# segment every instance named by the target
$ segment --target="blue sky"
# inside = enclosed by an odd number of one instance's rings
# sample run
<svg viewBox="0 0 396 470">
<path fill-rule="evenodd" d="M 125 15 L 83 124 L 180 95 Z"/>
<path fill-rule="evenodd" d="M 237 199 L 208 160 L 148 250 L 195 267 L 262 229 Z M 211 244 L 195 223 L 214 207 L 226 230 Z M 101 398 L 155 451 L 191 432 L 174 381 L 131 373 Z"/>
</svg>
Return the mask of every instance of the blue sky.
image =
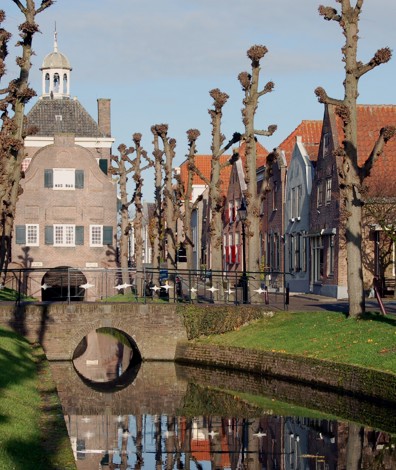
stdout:
<svg viewBox="0 0 396 470">
<path fill-rule="evenodd" d="M 71 91 L 96 120 L 97 114 L 97 98 L 110 98 L 112 103 L 112 133 L 116 140 L 112 153 L 117 153 L 117 147 L 121 142 L 131 146 L 131 135 L 136 132 L 143 133 L 143 144 L 150 155 L 152 151 L 151 124 L 169 123 L 169 135 L 177 140 L 175 167 L 183 161 L 187 152 L 186 131 L 191 128 L 199 128 L 198 153 L 210 153 L 211 131 L 208 109 L 213 105 L 208 91 L 217 87 L 231 96 L 224 108 L 223 132 L 228 139 L 234 131 L 242 131 L 241 112 L 243 94 L 237 79 L 238 74 L 251 66 L 245 52 L 252 44 L 263 44 L 270 50 L 261 63 L 261 85 L 274 80 L 275 90 L 262 98 L 256 116 L 256 127 L 265 129 L 271 124 L 278 124 L 278 131 L 270 138 L 261 138 L 260 142 L 268 149 L 274 148 L 290 134 L 303 119 L 322 119 L 323 106 L 317 102 L 314 91 L 317 86 L 323 86 L 331 97 L 342 98 L 344 72 L 340 54 L 344 39 L 338 23 L 325 21 L 318 13 L 319 0 L 59 0 L 37 18 L 42 33 L 34 37 L 34 56 L 30 83 L 41 95 L 41 74 L 39 68 L 45 55 L 52 51 L 54 26 L 56 22 L 59 50 L 69 58 L 72 66 Z M 380 47 L 387 46 L 394 50 L 396 40 L 394 24 L 396 16 L 396 0 L 365 0 L 360 25 L 359 59 L 366 63 Z M 369 104 L 396 104 L 396 52 L 391 62 L 379 67 L 361 78 L 359 102 Z M 17 39 L 17 25 L 22 21 L 19 11 L 11 0 L 4 6 L 7 14 L 6 28 L 14 34 L 10 44 L 10 54 Z M 146 177 L 145 200 L 152 200 L 150 178 Z M 6 61 L 9 75 L 16 71 L 13 61 Z M 336 8 L 340 5 L 334 0 L 326 0 L 323 4 Z"/>
</svg>

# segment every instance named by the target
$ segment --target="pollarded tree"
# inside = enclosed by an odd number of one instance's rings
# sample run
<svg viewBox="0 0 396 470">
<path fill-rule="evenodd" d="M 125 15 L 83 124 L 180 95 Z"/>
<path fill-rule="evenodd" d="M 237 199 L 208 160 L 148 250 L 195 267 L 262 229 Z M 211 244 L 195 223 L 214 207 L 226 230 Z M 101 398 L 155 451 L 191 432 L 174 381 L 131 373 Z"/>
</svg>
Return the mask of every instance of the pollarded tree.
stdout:
<svg viewBox="0 0 396 470">
<path fill-rule="evenodd" d="M 24 146 L 23 139 L 28 133 L 33 133 L 33 129 L 24 129 L 24 119 L 25 105 L 36 93 L 29 86 L 29 73 L 31 68 L 32 44 L 34 34 L 39 31 L 36 21 L 36 16 L 53 4 L 53 0 L 42 0 L 40 5 L 37 9 L 33 0 L 12 0 L 24 16 L 24 22 L 19 27 L 21 40 L 16 45 L 22 47 L 22 57 L 17 57 L 16 62 L 19 68 L 19 77 L 10 81 L 7 87 L 0 89 L 0 110 L 2 111 L 0 137 L 0 212 L 1 216 L 0 225 L 0 269 L 3 269 L 10 253 L 10 246 L 17 200 L 20 193 L 20 181 L 23 176 L 21 165 L 24 158 Z M 11 34 L 1 28 L 0 33 L 0 81 L 5 73 L 5 59 L 7 55 L 7 44 Z M 5 20 L 5 12 L 0 9 L 0 24 Z"/>
<path fill-rule="evenodd" d="M 259 238 L 260 230 L 260 207 L 262 198 L 265 197 L 267 187 L 264 183 L 258 192 L 256 174 L 257 166 L 256 143 L 256 135 L 267 136 L 271 136 L 278 127 L 274 125 L 269 126 L 267 130 L 259 130 L 255 128 L 255 115 L 260 97 L 272 91 L 274 87 L 274 82 L 268 82 L 263 89 L 259 90 L 260 61 L 268 51 L 266 47 L 261 45 L 254 45 L 247 51 L 247 55 L 251 61 L 251 73 L 245 72 L 240 73 L 238 78 L 245 94 L 243 102 L 244 106 L 242 110 L 243 123 L 245 128 L 243 139 L 246 144 L 245 175 L 247 190 L 244 196 L 247 208 L 247 221 L 246 221 L 248 245 L 247 256 L 247 268 L 249 272 L 258 272 L 260 269 L 260 242 Z M 267 176 L 271 171 L 271 167 L 273 159 L 271 153 L 271 158 L 267 159 L 266 170 Z"/>
<path fill-rule="evenodd" d="M 156 271 L 160 269 L 161 258 L 163 257 L 164 248 L 163 217 L 162 191 L 163 187 L 163 156 L 164 152 L 159 148 L 159 137 L 154 125 L 151 129 L 153 135 L 153 144 L 154 148 L 153 153 L 154 158 L 153 163 L 155 175 L 155 210 L 153 219 L 149 223 L 150 240 L 153 248 L 153 267 Z M 159 285 L 159 279 L 154 279 L 154 284 Z"/>
<path fill-rule="evenodd" d="M 143 295 L 143 279 L 142 275 L 143 269 L 143 239 L 142 235 L 143 223 L 143 206 L 142 197 L 143 183 L 142 172 L 153 166 L 153 162 L 148 158 L 147 153 L 141 146 L 141 141 L 142 135 L 139 133 L 134 133 L 133 138 L 135 149 L 136 157 L 133 159 L 131 168 L 133 172 L 133 179 L 135 183 L 135 189 L 132 198 L 135 208 L 135 216 L 133 222 L 135 247 L 136 279 L 136 283 L 137 293 L 139 297 Z M 148 163 L 144 166 L 142 166 L 142 159 Z"/>
<path fill-rule="evenodd" d="M 344 99 L 336 99 L 329 97 L 323 88 L 317 88 L 315 92 L 320 102 L 334 105 L 343 125 L 344 137 L 341 147 L 335 150 L 336 155 L 342 158 L 342 167 L 340 177 L 341 198 L 343 205 L 344 228 L 347 254 L 347 273 L 349 304 L 349 317 L 358 318 L 365 313 L 365 303 L 362 262 L 362 216 L 364 180 L 369 176 L 373 166 L 380 156 L 387 141 L 395 135 L 396 130 L 394 126 L 383 127 L 380 132 L 377 140 L 370 154 L 359 158 L 359 151 L 357 143 L 357 108 L 358 86 L 361 77 L 376 67 L 389 61 L 391 57 L 391 51 L 387 47 L 377 51 L 372 59 L 365 64 L 357 59 L 359 20 L 364 0 L 357 0 L 355 6 L 351 5 L 351 0 L 337 0 L 341 5 L 341 13 L 331 7 L 319 6 L 319 14 L 329 21 L 336 21 L 341 27 L 346 40 L 342 50 L 345 66 Z M 365 162 L 359 167 L 359 160 Z"/>
<path fill-rule="evenodd" d="M 187 180 L 185 186 L 182 181 L 180 175 L 176 175 L 175 178 L 178 184 L 177 189 L 179 199 L 183 202 L 183 208 L 179 216 L 183 225 L 184 241 L 183 243 L 186 250 L 187 265 L 187 269 L 192 269 L 193 253 L 193 248 L 194 248 L 192 227 L 191 223 L 193 210 L 194 211 L 203 198 L 201 194 L 193 203 L 191 200 L 193 189 L 193 169 L 195 166 L 195 156 L 197 152 L 196 147 L 196 142 L 200 134 L 199 130 L 195 129 L 189 129 L 187 133 L 189 152 L 187 156 L 188 166 Z"/>
<path fill-rule="evenodd" d="M 168 269 L 176 269 L 177 265 L 176 258 L 177 235 L 176 230 L 176 223 L 177 215 L 175 212 L 174 208 L 176 204 L 172 181 L 173 171 L 172 167 L 175 154 L 176 140 L 168 137 L 168 124 L 160 124 L 152 127 L 153 133 L 161 139 L 163 146 L 163 151 L 165 155 L 164 176 L 163 201 L 162 202 L 164 214 L 165 228 L 164 232 L 165 234 L 166 250 L 167 254 L 166 259 Z"/>
<path fill-rule="evenodd" d="M 118 146 L 119 156 L 111 156 L 111 165 L 109 169 L 109 173 L 118 177 L 118 181 L 120 193 L 120 200 L 121 204 L 120 211 L 120 229 L 119 252 L 119 261 L 122 273 L 122 283 L 126 285 L 130 284 L 131 280 L 129 274 L 129 241 L 131 229 L 131 226 L 129 214 L 129 208 L 133 201 L 128 196 L 127 187 L 128 175 L 133 172 L 133 160 L 128 156 L 134 152 L 134 148 L 132 147 L 127 148 L 125 144 L 121 144 Z M 124 292 L 131 290 L 127 287 Z"/>
<path fill-rule="evenodd" d="M 211 164 L 211 175 L 209 180 L 195 164 L 190 163 L 191 170 L 197 174 L 208 187 L 209 191 L 209 206 L 210 214 L 209 239 L 211 254 L 211 269 L 215 272 L 221 272 L 223 267 L 222 262 L 222 241 L 223 237 L 222 230 L 222 217 L 224 210 L 224 198 L 221 189 L 222 184 L 221 175 L 221 170 L 235 161 L 238 157 L 235 153 L 230 160 L 221 163 L 221 156 L 234 144 L 240 141 L 241 137 L 240 133 L 235 133 L 229 142 L 224 146 L 225 137 L 221 131 L 221 123 L 223 112 L 223 107 L 226 103 L 229 97 L 226 93 L 222 92 L 218 89 L 214 89 L 210 91 L 210 96 L 214 99 L 213 108 L 208 111 L 211 117 L 212 133 L 212 144 L 211 149 L 212 153 Z"/>
</svg>

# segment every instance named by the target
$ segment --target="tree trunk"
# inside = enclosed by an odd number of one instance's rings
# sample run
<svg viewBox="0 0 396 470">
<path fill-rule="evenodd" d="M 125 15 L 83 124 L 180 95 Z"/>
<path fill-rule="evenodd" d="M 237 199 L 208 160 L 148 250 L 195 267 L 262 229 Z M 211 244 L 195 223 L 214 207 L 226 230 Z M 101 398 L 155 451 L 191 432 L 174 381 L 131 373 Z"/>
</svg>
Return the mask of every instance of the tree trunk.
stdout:
<svg viewBox="0 0 396 470">
<path fill-rule="evenodd" d="M 261 194 L 257 189 L 257 150 L 255 135 L 271 136 L 277 127 L 273 125 L 266 130 L 255 130 L 255 115 L 260 97 L 265 94 L 271 92 L 274 86 L 273 82 L 268 82 L 262 90 L 259 89 L 260 61 L 267 52 L 267 47 L 259 45 L 254 45 L 246 52 L 251 61 L 252 70 L 251 74 L 244 72 L 240 73 L 238 77 L 244 91 L 245 91 L 244 106 L 242 110 L 242 114 L 245 131 L 244 138 L 246 143 L 245 160 L 245 177 L 247 189 L 244 195 L 247 208 L 246 234 L 247 242 L 247 271 L 251 273 L 255 273 L 260 271 L 260 214 Z"/>
<path fill-rule="evenodd" d="M 4 269 L 10 255 L 11 237 L 13 229 L 17 200 L 20 193 L 20 181 L 22 176 L 21 165 L 25 154 L 23 145 L 24 131 L 24 119 L 25 105 L 35 93 L 29 87 L 29 75 L 31 67 L 32 45 L 33 36 L 39 30 L 35 21 L 36 15 L 50 6 L 53 2 L 49 0 L 43 0 L 39 8 L 35 9 L 35 3 L 31 0 L 26 0 L 26 7 L 20 2 L 15 2 L 26 19 L 20 26 L 20 31 L 22 51 L 22 57 L 18 59 L 18 65 L 20 69 L 19 78 L 10 82 L 11 86 L 5 91 L 6 95 L 4 99 L 0 100 L 3 112 L 2 117 L 3 123 L 1 129 L 2 145 L 0 151 L 2 162 L 0 166 L 0 198 L 1 218 L 0 233 L 1 243 L 0 270 Z M 5 47 L 8 40 L 6 34 L 3 40 L 2 57 L 3 61 L 8 53 Z M 9 119 L 8 112 L 9 105 L 13 108 L 13 117 Z"/>
<path fill-rule="evenodd" d="M 347 256 L 347 274 L 349 305 L 349 317 L 358 318 L 365 313 L 365 302 L 363 278 L 362 245 L 362 212 L 363 200 L 361 192 L 364 179 L 368 176 L 373 165 L 379 157 L 386 142 L 395 135 L 396 130 L 394 126 L 382 129 L 370 155 L 366 159 L 363 165 L 358 157 L 357 138 L 357 108 L 358 86 L 360 77 L 379 65 L 388 62 L 392 55 L 389 47 L 378 50 L 373 58 L 366 65 L 357 60 L 357 51 L 359 32 L 359 18 L 363 4 L 363 0 L 357 0 L 355 7 L 351 6 L 350 0 L 339 0 L 341 7 L 341 16 L 335 8 L 319 6 L 319 13 L 327 20 L 339 22 L 346 40 L 342 50 L 345 66 L 344 97 L 342 101 L 329 97 L 323 88 L 317 88 L 315 92 L 320 102 L 335 106 L 336 113 L 343 122 L 344 137 L 340 148 L 336 149 L 337 155 L 343 157 L 342 171 L 340 176 L 341 186 L 341 194 L 344 204 L 343 220 L 345 224 L 345 233 Z"/>
</svg>

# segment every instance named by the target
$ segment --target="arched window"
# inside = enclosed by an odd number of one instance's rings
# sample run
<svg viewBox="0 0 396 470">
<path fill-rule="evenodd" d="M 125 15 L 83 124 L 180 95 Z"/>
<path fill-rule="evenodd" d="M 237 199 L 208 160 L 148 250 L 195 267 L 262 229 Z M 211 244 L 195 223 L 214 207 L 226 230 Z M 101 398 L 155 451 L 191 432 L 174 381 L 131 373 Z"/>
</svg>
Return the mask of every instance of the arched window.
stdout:
<svg viewBox="0 0 396 470">
<path fill-rule="evenodd" d="M 67 94 L 68 90 L 67 89 L 67 75 L 66 72 L 63 76 L 63 94 Z"/>
<path fill-rule="evenodd" d="M 53 91 L 56 93 L 60 92 L 59 91 L 60 83 L 60 78 L 58 73 L 55 73 L 53 79 Z"/>
<path fill-rule="evenodd" d="M 48 94 L 50 90 L 50 77 L 49 73 L 46 73 L 45 78 L 45 93 L 47 93 Z"/>
</svg>

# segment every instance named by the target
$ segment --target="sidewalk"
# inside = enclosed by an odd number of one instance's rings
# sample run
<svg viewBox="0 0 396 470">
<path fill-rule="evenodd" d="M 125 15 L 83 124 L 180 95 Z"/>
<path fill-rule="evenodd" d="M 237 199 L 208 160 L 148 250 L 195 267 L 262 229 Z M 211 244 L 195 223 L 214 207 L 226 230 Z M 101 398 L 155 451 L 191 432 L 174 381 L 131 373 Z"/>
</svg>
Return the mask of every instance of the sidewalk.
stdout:
<svg viewBox="0 0 396 470">
<path fill-rule="evenodd" d="M 348 299 L 342 299 L 338 300 L 333 298 L 307 293 L 309 294 L 290 294 L 289 311 L 316 311 L 325 310 L 327 311 L 348 312 Z M 396 299 L 390 297 L 382 299 L 387 314 L 396 315 Z M 366 298 L 366 311 L 373 311 L 381 313 L 380 307 L 376 299 Z"/>
</svg>

